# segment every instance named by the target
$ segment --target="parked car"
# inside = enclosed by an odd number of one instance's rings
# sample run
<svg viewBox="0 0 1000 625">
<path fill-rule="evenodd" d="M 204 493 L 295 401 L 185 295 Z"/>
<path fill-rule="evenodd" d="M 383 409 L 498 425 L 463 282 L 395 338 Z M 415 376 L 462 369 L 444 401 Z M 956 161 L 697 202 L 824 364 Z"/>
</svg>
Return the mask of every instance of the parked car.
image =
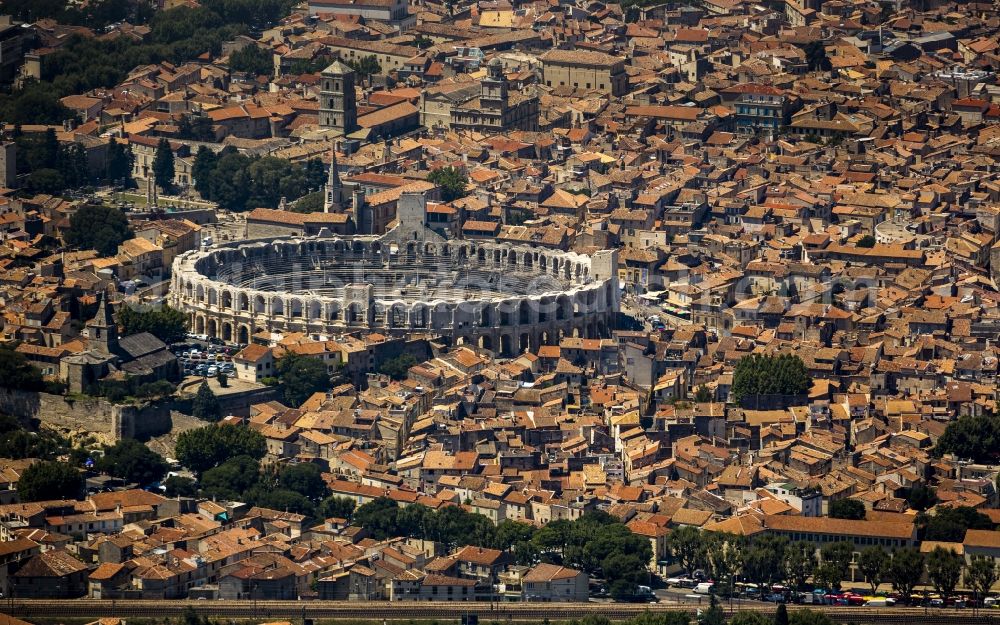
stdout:
<svg viewBox="0 0 1000 625">
<path fill-rule="evenodd" d="M 711 593 L 714 583 L 712 582 L 701 582 L 696 585 L 692 591 L 696 594 L 701 594 L 706 595 Z"/>
<path fill-rule="evenodd" d="M 842 604 L 852 606 L 860 606 L 864 605 L 865 601 L 864 597 L 855 593 L 851 592 L 846 592 L 841 595 Z"/>
</svg>

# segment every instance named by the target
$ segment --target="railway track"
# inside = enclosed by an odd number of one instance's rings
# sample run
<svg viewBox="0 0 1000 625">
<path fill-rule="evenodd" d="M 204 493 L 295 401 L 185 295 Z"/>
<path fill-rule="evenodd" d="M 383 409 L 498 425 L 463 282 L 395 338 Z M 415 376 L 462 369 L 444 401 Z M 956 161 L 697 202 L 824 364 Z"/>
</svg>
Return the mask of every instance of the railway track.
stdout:
<svg viewBox="0 0 1000 625">
<path fill-rule="evenodd" d="M 661 604 L 545 603 L 426 602 L 271 601 L 108 600 L 78 599 L 74 600 L 15 599 L 6 601 L 5 612 L 28 621 L 67 618 L 95 619 L 102 617 L 137 618 L 182 616 L 189 609 L 201 615 L 217 618 L 248 619 L 261 621 L 276 619 L 291 620 L 317 619 L 373 621 L 426 620 L 458 620 L 464 615 L 476 614 L 485 625 L 493 623 L 563 621 L 599 614 L 614 620 L 623 620 L 646 612 L 687 611 L 694 617 L 696 606 Z M 877 608 L 816 606 L 811 609 L 824 612 L 838 623 L 885 625 L 1000 625 L 1000 619 L 987 611 L 928 609 L 918 608 Z M 774 607 L 765 603 L 751 606 L 745 605 L 739 609 L 773 613 Z M 801 608 L 792 605 L 790 611 Z"/>
</svg>

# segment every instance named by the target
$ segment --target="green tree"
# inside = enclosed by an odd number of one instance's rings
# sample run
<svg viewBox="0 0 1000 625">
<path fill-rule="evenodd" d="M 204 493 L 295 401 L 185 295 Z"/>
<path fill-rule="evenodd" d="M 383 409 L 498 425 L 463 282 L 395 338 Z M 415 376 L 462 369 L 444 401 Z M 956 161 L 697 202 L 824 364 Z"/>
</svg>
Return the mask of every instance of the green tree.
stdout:
<svg viewBox="0 0 1000 625">
<path fill-rule="evenodd" d="M 829 515 L 831 518 L 855 520 L 861 520 L 865 519 L 866 511 L 864 504 L 860 501 L 855 499 L 839 499 L 830 503 L 829 508 Z"/>
<path fill-rule="evenodd" d="M 833 621 L 825 613 L 808 609 L 796 609 L 787 616 L 787 621 L 789 625 L 833 625 Z"/>
<path fill-rule="evenodd" d="M 324 207 L 324 195 L 322 191 L 315 191 L 302 196 L 290 206 L 290 210 L 299 213 L 312 213 L 322 211 Z"/>
<path fill-rule="evenodd" d="M 921 512 L 927 510 L 935 505 L 938 501 L 936 493 L 934 489 L 921 483 L 919 483 L 908 489 L 907 495 L 907 503 L 910 508 Z"/>
<path fill-rule="evenodd" d="M 77 468 L 65 463 L 52 461 L 41 461 L 31 465 L 22 473 L 17 487 L 21 503 L 38 501 L 67 499 L 79 499 L 83 493 L 84 478 Z"/>
<path fill-rule="evenodd" d="M 989 530 L 993 528 L 993 524 L 989 517 L 968 506 L 944 507 L 935 508 L 935 514 L 931 516 L 925 516 L 921 517 L 927 521 L 923 531 L 923 540 L 947 542 L 962 542 L 968 529 Z"/>
<path fill-rule="evenodd" d="M 323 362 L 318 359 L 288 352 L 276 362 L 278 374 L 284 390 L 284 400 L 291 408 L 300 406 L 315 393 L 325 391 L 331 388 L 331 379 Z"/>
<path fill-rule="evenodd" d="M 744 574 L 747 579 L 759 586 L 769 586 L 774 583 L 783 581 L 785 570 L 783 564 L 788 542 L 784 537 L 769 535 L 754 537 L 747 549 L 744 558 Z"/>
<path fill-rule="evenodd" d="M 74 114 L 61 103 L 60 99 L 64 94 L 51 83 L 29 80 L 22 87 L 13 91 L 9 94 L 0 94 L 0 118 L 11 124 L 61 124 L 64 120 L 73 118 Z"/>
<path fill-rule="evenodd" d="M 718 602 L 715 595 L 713 593 L 710 597 L 710 604 L 708 608 L 700 613 L 697 620 L 698 625 L 726 625 L 726 621 L 724 613 Z"/>
<path fill-rule="evenodd" d="M 260 433 L 243 426 L 228 424 L 214 424 L 200 428 L 184 431 L 178 437 L 175 448 L 178 460 L 185 466 L 200 474 L 207 470 L 218 466 L 227 460 L 242 455 L 258 460 L 266 454 L 266 441 Z"/>
<path fill-rule="evenodd" d="M 156 184 L 165 190 L 172 190 L 175 173 L 174 155 L 169 142 L 166 138 L 161 138 L 158 144 L 155 154 L 152 168 Z"/>
<path fill-rule="evenodd" d="M 963 559 L 952 550 L 937 546 L 926 556 L 926 568 L 928 577 L 935 589 L 943 598 L 951 596 L 960 579 L 963 565 Z"/>
<path fill-rule="evenodd" d="M 112 256 L 117 253 L 119 245 L 126 240 L 132 238 L 133 234 L 129 227 L 128 220 L 122 212 L 112 207 L 100 205 L 84 204 L 70 218 L 70 223 L 65 235 L 67 244 L 82 249 L 91 249 L 96 251 L 102 256 Z"/>
<path fill-rule="evenodd" d="M 39 391 L 44 390 L 45 386 L 41 372 L 29 362 L 25 356 L 9 345 L 0 345 L 0 387 L 11 389 L 29 391 Z"/>
<path fill-rule="evenodd" d="M 965 415 L 949 423 L 931 452 L 938 457 L 947 454 L 953 454 L 962 459 L 969 459 L 977 463 L 994 464 L 1000 457 L 1000 415 L 995 414 Z"/>
<path fill-rule="evenodd" d="M 218 421 L 222 415 L 222 411 L 220 403 L 217 397 L 208 385 L 207 381 L 203 381 L 200 386 L 192 402 L 192 413 L 196 418 L 208 421 Z"/>
<path fill-rule="evenodd" d="M 785 354 L 775 356 L 752 354 L 739 359 L 734 371 L 732 391 L 734 398 L 740 403 L 760 396 L 773 395 L 805 395 L 811 387 L 812 381 L 802 360 L 797 356 Z"/>
<path fill-rule="evenodd" d="M 681 526 L 669 534 L 667 538 L 667 548 L 672 557 L 689 576 L 698 568 L 702 566 L 705 560 L 705 546 L 701 531 L 691 526 Z"/>
<path fill-rule="evenodd" d="M 401 380 L 406 379 L 409 369 L 417 363 L 416 357 L 409 353 L 403 353 L 396 357 L 383 362 L 379 369 L 379 372 L 389 376 L 394 380 Z"/>
<path fill-rule="evenodd" d="M 433 40 L 419 33 L 412 41 L 412 45 L 420 49 L 425 49 L 431 47 L 433 44 Z"/>
<path fill-rule="evenodd" d="M 491 546 L 496 549 L 509 552 L 518 544 L 531 540 L 534 533 L 534 528 L 528 524 L 515 521 L 508 519 L 500 522 L 497 526 Z"/>
<path fill-rule="evenodd" d="M 266 488 L 262 485 L 258 484 L 247 493 L 245 498 L 260 507 L 289 512 L 303 515 L 311 519 L 315 517 L 315 504 L 308 498 L 297 492 L 280 488 Z"/>
<path fill-rule="evenodd" d="M 871 235 L 865 235 L 859 239 L 856 245 L 860 248 L 873 248 L 877 242 L 876 238 Z"/>
<path fill-rule="evenodd" d="M 105 447 L 103 456 L 96 462 L 96 468 L 101 472 L 144 486 L 160 481 L 167 472 L 167 466 L 162 456 L 150 449 L 142 443 L 133 439 L 123 439 L 112 446 Z"/>
<path fill-rule="evenodd" d="M 294 491 L 313 501 L 322 500 L 330 494 L 329 488 L 322 476 L 322 471 L 318 465 L 310 463 L 299 463 L 286 466 L 280 471 L 278 482 L 279 486 L 284 489 Z"/>
<path fill-rule="evenodd" d="M 167 478 L 163 483 L 165 490 L 165 495 L 172 498 L 177 497 L 196 497 L 198 493 L 198 485 L 194 480 L 188 477 L 174 475 Z"/>
<path fill-rule="evenodd" d="M 29 192 L 33 194 L 43 194 L 58 195 L 64 192 L 67 188 L 66 179 L 60 171 L 50 168 L 44 168 L 35 170 L 29 174 L 26 180 L 26 187 Z"/>
<path fill-rule="evenodd" d="M 806 541 L 798 541 L 787 545 L 784 556 L 784 567 L 787 578 L 796 590 L 801 590 L 805 585 L 808 578 L 812 576 L 816 566 L 816 548 L 813 543 Z"/>
<path fill-rule="evenodd" d="M 5 415 L 0 415 L 0 458 L 21 459 L 34 458 L 46 460 L 54 460 L 59 456 L 70 451 L 66 441 L 58 434 L 49 430 L 30 431 L 24 428 L 15 418 Z"/>
<path fill-rule="evenodd" d="M 230 54 L 229 59 L 229 66 L 232 71 L 249 73 L 256 76 L 264 75 L 271 76 L 273 72 L 274 68 L 273 56 L 271 52 L 255 45 L 251 45 L 245 47 Z"/>
<path fill-rule="evenodd" d="M 831 63 L 828 57 L 823 40 L 811 40 L 804 48 L 806 56 L 807 64 L 810 71 L 829 71 L 831 68 Z"/>
<path fill-rule="evenodd" d="M 822 565 L 826 576 L 826 579 L 834 589 L 839 590 L 843 580 L 848 578 L 853 557 L 853 547 L 851 543 L 845 542 L 839 542 L 824 545 L 821 550 Z"/>
<path fill-rule="evenodd" d="M 446 203 L 464 197 L 467 193 L 468 178 L 466 174 L 463 170 L 450 166 L 434 169 L 427 177 L 428 181 L 440 187 L 442 198 Z"/>
<path fill-rule="evenodd" d="M 705 403 L 713 401 L 713 393 L 708 387 L 704 385 L 700 385 L 697 389 L 694 398 L 696 402 L 701 403 Z"/>
<path fill-rule="evenodd" d="M 324 499 L 318 507 L 317 512 L 323 518 L 336 518 L 351 519 L 356 506 L 355 502 L 351 498 L 340 496 L 331 496 Z"/>
<path fill-rule="evenodd" d="M 188 327 L 188 317 L 180 311 L 165 305 L 142 309 L 128 304 L 118 308 L 118 323 L 123 335 L 127 336 L 144 332 L 150 333 L 165 343 L 174 343 L 184 340 Z"/>
<path fill-rule="evenodd" d="M 969 564 L 966 570 L 965 583 L 973 592 L 977 607 L 981 606 L 983 600 L 989 593 L 998 578 L 997 567 L 995 561 L 991 556 L 979 555 L 973 555 Z"/>
<path fill-rule="evenodd" d="M 260 481 L 260 467 L 257 459 L 247 456 L 236 456 L 225 461 L 213 468 L 208 469 L 202 474 L 200 482 L 201 489 L 204 496 L 231 501 L 243 499 Z"/>
<path fill-rule="evenodd" d="M 731 625 L 773 625 L 772 621 L 762 614 L 758 612 L 744 611 L 737 612 L 729 619 L 728 624 Z"/>
<path fill-rule="evenodd" d="M 370 77 L 381 73 L 382 69 L 377 59 L 374 55 L 369 55 L 356 60 L 352 59 L 347 61 L 347 65 L 362 79 L 370 79 Z"/>
<path fill-rule="evenodd" d="M 218 162 L 218 158 L 214 151 L 202 144 L 197 151 L 194 162 L 192 166 L 192 175 L 195 189 L 203 199 L 211 199 L 211 186 L 216 167 Z"/>
<path fill-rule="evenodd" d="M 864 576 L 866 581 L 871 587 L 872 594 L 874 594 L 884 579 L 890 567 L 890 560 L 888 554 L 880 546 L 870 546 L 861 551 L 858 562 L 858 568 Z"/>
<path fill-rule="evenodd" d="M 924 557 L 919 551 L 911 547 L 906 547 L 895 551 L 889 564 L 888 577 L 892 584 L 894 589 L 902 594 L 904 602 L 909 603 L 913 589 L 920 581 L 924 572 Z"/>
<path fill-rule="evenodd" d="M 109 144 L 105 169 L 105 178 L 113 183 L 127 184 L 131 178 L 131 174 L 134 163 L 134 156 L 130 147 L 118 141 L 112 136 Z"/>
<path fill-rule="evenodd" d="M 354 512 L 351 523 L 356 526 L 365 528 L 374 540 L 383 540 L 396 534 L 396 522 L 399 511 L 399 507 L 395 501 L 386 497 L 380 497 L 358 507 Z"/>
<path fill-rule="evenodd" d="M 789 625 L 789 619 L 787 609 L 785 604 L 781 603 L 777 605 L 774 621 L 774 625 Z"/>
<path fill-rule="evenodd" d="M 717 582 L 712 591 L 723 597 L 731 597 L 735 590 L 733 584 L 737 575 L 741 572 L 743 567 L 745 542 L 739 537 L 729 534 L 713 533 L 706 536 L 705 560 L 709 574 Z"/>
</svg>

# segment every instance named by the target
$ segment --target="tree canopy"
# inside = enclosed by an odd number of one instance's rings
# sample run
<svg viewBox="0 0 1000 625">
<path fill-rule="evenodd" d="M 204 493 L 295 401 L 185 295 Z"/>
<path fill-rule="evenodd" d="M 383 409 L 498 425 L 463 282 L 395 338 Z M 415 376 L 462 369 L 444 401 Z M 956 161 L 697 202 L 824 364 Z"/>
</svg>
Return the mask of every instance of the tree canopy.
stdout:
<svg viewBox="0 0 1000 625">
<path fill-rule="evenodd" d="M 249 73 L 255 76 L 265 75 L 270 77 L 274 70 L 274 63 L 271 52 L 255 45 L 249 45 L 239 50 L 232 52 L 229 57 L 229 66 L 232 71 Z"/>
<path fill-rule="evenodd" d="M 253 505 L 302 514 L 314 520 L 318 512 L 324 515 L 332 509 L 345 510 L 343 504 L 329 501 L 329 490 L 322 476 L 322 470 L 318 465 L 306 463 L 286 465 L 277 470 L 272 467 L 262 467 L 257 458 L 241 455 L 230 458 L 213 468 L 207 470 L 201 475 L 200 487 L 203 496 L 232 501 L 242 501 Z"/>
<path fill-rule="evenodd" d="M 734 371 L 732 393 L 737 401 L 765 395 L 802 395 L 808 392 L 812 385 L 812 381 L 803 361 L 797 356 L 785 354 L 774 356 L 770 355 L 752 354 L 739 359 Z"/>
<path fill-rule="evenodd" d="M 10 123 L 31 124 L 58 124 L 74 115 L 58 101 L 63 96 L 87 92 L 96 88 L 110 88 L 120 83 L 135 66 L 165 61 L 180 64 L 204 54 L 220 55 L 223 43 L 239 35 L 265 28 L 287 15 L 296 2 L 292 0 L 204 0 L 196 7 L 184 6 L 153 12 L 149 4 L 133 0 L 98 0 L 76 4 L 55 0 L 7 0 L 3 10 L 29 22 L 49 16 L 64 24 L 80 24 L 99 27 L 127 19 L 133 23 L 148 23 L 151 31 L 149 36 L 141 40 L 124 37 L 107 38 L 72 35 L 54 52 L 45 58 L 41 83 L 30 82 L 8 94 L 0 94 L 0 118 Z"/>
<path fill-rule="evenodd" d="M 356 59 L 348 59 L 347 64 L 357 75 L 363 79 L 379 74 L 382 70 L 381 66 L 377 59 L 374 55 L 370 55 Z"/>
<path fill-rule="evenodd" d="M 894 551 L 888 569 L 888 577 L 894 588 L 902 594 L 904 602 L 908 603 L 914 587 L 920 582 L 924 572 L 924 557 L 916 548 L 908 547 Z"/>
<path fill-rule="evenodd" d="M 270 156 L 262 157 L 249 157 L 227 148 L 216 154 L 203 146 L 196 155 L 192 173 L 195 180 L 195 188 L 203 198 L 217 202 L 224 208 L 235 211 L 251 210 L 258 207 L 277 208 L 282 198 L 293 201 L 321 188 L 325 181 L 324 166 L 320 160 L 313 159 L 304 164 L 295 164 L 285 159 Z"/>
<path fill-rule="evenodd" d="M 1000 415 L 992 414 L 982 414 L 980 415 L 964 415 L 949 423 L 932 450 L 933 454 L 939 457 L 945 454 L 953 454 L 962 459 L 968 459 L 978 463 L 995 463 L 1000 455 Z"/>
<path fill-rule="evenodd" d="M 450 166 L 434 169 L 428 176 L 428 181 L 438 185 L 441 189 L 442 198 L 446 203 L 463 197 L 467 194 L 466 188 L 468 183 L 468 178 L 463 170 Z"/>
<path fill-rule="evenodd" d="M 928 578 L 934 586 L 936 592 L 943 597 L 951 596 L 960 579 L 964 561 L 954 550 L 944 548 L 937 545 L 926 557 L 926 567 Z"/>
<path fill-rule="evenodd" d="M 384 362 L 379 369 L 380 373 L 387 375 L 394 380 L 402 380 L 406 378 L 409 370 L 413 365 L 418 364 L 416 359 L 411 353 L 403 353 L 396 357 L 388 360 Z"/>
<path fill-rule="evenodd" d="M 833 518 L 855 520 L 863 520 L 866 515 L 866 510 L 864 505 L 861 501 L 854 499 L 839 499 L 830 503 L 829 508 L 829 516 Z"/>
<path fill-rule="evenodd" d="M 123 335 L 130 335 L 144 332 L 148 332 L 168 344 L 184 340 L 188 326 L 188 319 L 185 314 L 165 304 L 154 308 L 142 309 L 127 305 L 118 308 L 118 324 Z"/>
<path fill-rule="evenodd" d="M 96 462 L 96 468 L 100 471 L 127 481 L 136 483 L 143 486 L 160 481 L 167 472 L 167 465 L 162 457 L 142 443 L 133 439 L 124 439 L 111 446 L 105 448 L 103 456 Z"/>
<path fill-rule="evenodd" d="M 45 386 L 41 372 L 29 362 L 25 356 L 9 345 L 0 345 L 0 387 L 17 390 L 32 391 L 39 391 L 44 390 Z"/>
<path fill-rule="evenodd" d="M 956 507 L 936 507 L 934 515 L 921 515 L 917 522 L 924 524 L 922 535 L 923 540 L 949 542 L 962 542 L 968 529 L 988 530 L 993 528 L 993 524 L 989 517 L 968 506 L 960 506 Z"/>
<path fill-rule="evenodd" d="M 175 173 L 175 167 L 174 156 L 169 141 L 165 138 L 161 138 L 157 146 L 152 166 L 152 170 L 154 175 L 156 184 L 165 190 L 169 190 L 173 188 Z"/>
<path fill-rule="evenodd" d="M 32 431 L 26 428 L 15 418 L 7 415 L 0 415 L 0 457 L 15 459 L 38 458 L 46 460 L 52 460 L 69 450 L 67 442 L 57 433 L 50 430 L 42 429 L 38 431 Z"/>
<path fill-rule="evenodd" d="M 998 578 L 998 572 L 996 562 L 991 556 L 981 555 L 973 555 L 966 569 L 965 584 L 972 590 L 976 600 L 981 601 L 990 591 Z"/>
<path fill-rule="evenodd" d="M 938 502 L 938 498 L 934 489 L 919 482 L 907 490 L 907 503 L 910 508 L 919 511 L 924 511 L 932 507 Z"/>
<path fill-rule="evenodd" d="M 179 435 L 175 446 L 178 459 L 181 463 L 197 473 L 202 473 L 221 464 L 231 458 L 239 456 L 247 456 L 253 459 L 260 459 L 266 454 L 266 441 L 260 433 L 243 426 L 227 424 L 214 424 L 204 427 L 185 431 Z"/>
<path fill-rule="evenodd" d="M 69 3 L 62 0 L 5 0 L 5 11 L 10 13 L 16 20 L 30 22 L 46 18 L 55 20 L 63 24 L 82 25 L 92 28 L 98 29 L 113 23 L 128 20 L 134 23 L 146 23 L 154 12 L 149 4 L 136 0 L 91 0 L 85 3 Z"/>
<path fill-rule="evenodd" d="M 109 206 L 88 204 L 84 204 L 70 217 L 70 226 L 66 233 L 67 243 L 77 248 L 94 250 L 102 256 L 111 256 L 117 253 L 120 244 L 134 236 L 129 227 L 128 220 L 120 210 Z"/>
<path fill-rule="evenodd" d="M 203 381 L 199 386 L 197 393 L 192 402 L 192 413 L 196 418 L 208 421 L 218 421 L 222 416 L 222 411 L 220 403 L 217 397 L 208 385 L 207 381 Z"/>
<path fill-rule="evenodd" d="M 873 595 L 886 576 L 890 563 L 888 554 L 880 547 L 875 546 L 871 546 L 864 549 L 860 554 L 858 562 L 859 569 L 871 587 Z"/>
<path fill-rule="evenodd" d="M 82 145 L 74 142 L 59 142 L 54 129 L 49 128 L 41 133 L 21 133 L 15 130 L 14 139 L 18 151 L 17 166 L 17 173 L 26 175 L 25 186 L 29 192 L 36 193 L 61 194 L 68 189 L 86 185 L 93 182 L 85 150 Z"/>
<path fill-rule="evenodd" d="M 18 494 L 21 502 L 28 502 L 59 499 L 79 499 L 83 493 L 84 478 L 77 468 L 69 464 L 53 461 L 41 461 L 31 465 L 23 472 L 18 483 Z"/>
<path fill-rule="evenodd" d="M 283 388 L 285 403 L 293 407 L 298 407 L 316 392 L 322 392 L 331 388 L 330 376 L 323 362 L 316 358 L 296 354 L 292 352 L 288 352 L 277 361 L 276 366 Z"/>
</svg>

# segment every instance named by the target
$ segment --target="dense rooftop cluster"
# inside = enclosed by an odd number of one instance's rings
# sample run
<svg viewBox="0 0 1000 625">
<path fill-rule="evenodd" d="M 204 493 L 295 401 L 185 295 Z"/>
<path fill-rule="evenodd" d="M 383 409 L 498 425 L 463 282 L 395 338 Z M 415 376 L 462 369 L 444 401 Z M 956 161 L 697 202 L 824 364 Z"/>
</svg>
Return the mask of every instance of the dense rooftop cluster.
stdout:
<svg viewBox="0 0 1000 625">
<path fill-rule="evenodd" d="M 167 0 L 156 11 L 109 0 L 46 16 L 20 2 L 0 24 L 0 195 L 0 411 L 14 417 L 0 424 L 0 592 L 35 597 L 419 600 L 644 598 L 649 579 L 702 573 L 731 595 L 737 581 L 805 590 L 892 585 L 908 603 L 915 588 L 983 597 L 996 581 L 1000 547 L 998 372 L 1000 365 L 1000 19 L 995 4 L 853 0 L 567 1 L 312 0 L 260 2 L 252 24 L 237 2 Z M 527 292 L 540 309 L 503 306 Z M 579 322 L 596 294 L 601 317 Z M 494 306 L 455 312 L 473 298 Z"/>
</svg>

